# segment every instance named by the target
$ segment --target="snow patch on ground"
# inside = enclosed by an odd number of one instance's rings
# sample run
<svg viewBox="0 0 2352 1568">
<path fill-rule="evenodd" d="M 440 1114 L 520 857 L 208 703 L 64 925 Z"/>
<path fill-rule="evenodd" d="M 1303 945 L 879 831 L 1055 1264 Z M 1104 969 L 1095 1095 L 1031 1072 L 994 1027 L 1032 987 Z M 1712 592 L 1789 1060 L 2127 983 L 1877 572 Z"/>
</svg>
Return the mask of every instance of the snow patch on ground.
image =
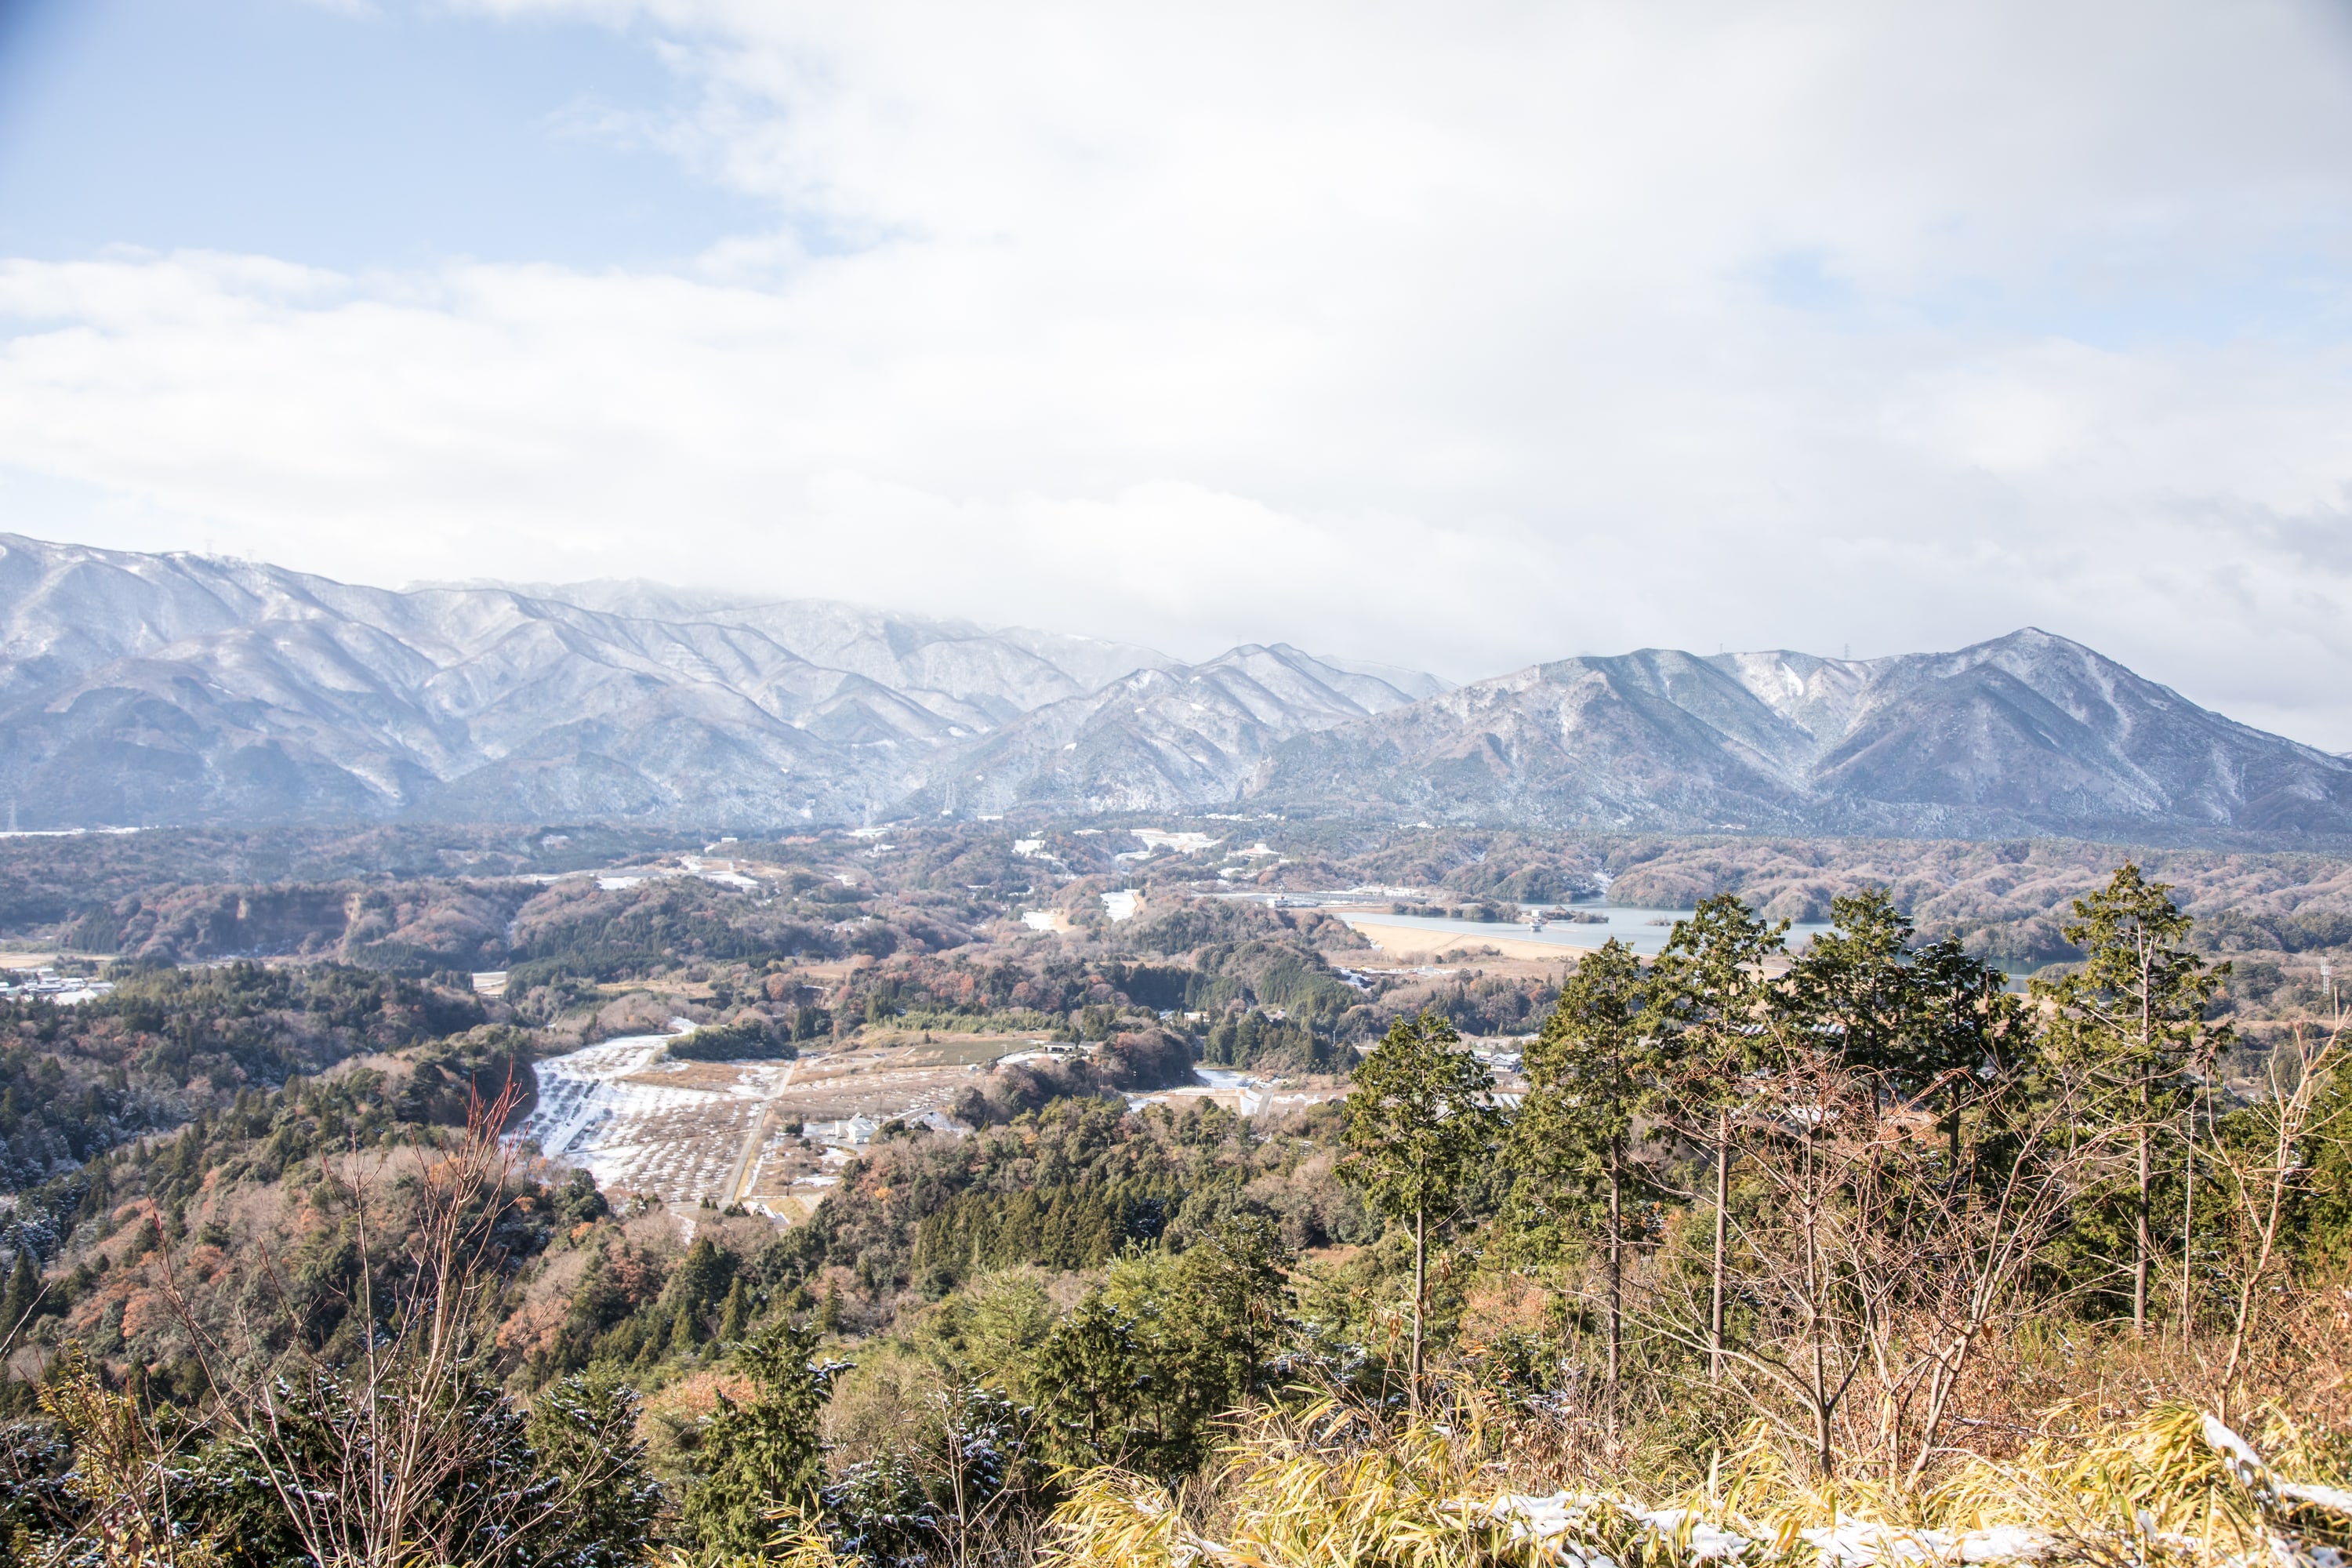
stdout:
<svg viewBox="0 0 2352 1568">
<path fill-rule="evenodd" d="M 512 1137 L 537 1143 L 543 1156 L 590 1172 L 602 1190 L 656 1193 L 674 1201 L 724 1200 L 741 1139 L 762 1110 L 782 1063 L 728 1064 L 731 1072 L 710 1064 L 667 1063 L 661 1059 L 667 1046 L 693 1026 L 678 1018 L 671 1034 L 619 1037 L 537 1063 L 539 1102 Z M 680 1079 L 675 1086 L 660 1081 L 668 1075 Z"/>
<path fill-rule="evenodd" d="M 1681 1542 L 1680 1555 L 1693 1562 L 1733 1564 L 1775 1555 L 1770 1541 L 1757 1541 L 1678 1509 L 1643 1509 L 1589 1495 L 1562 1492 L 1544 1496 L 1510 1495 L 1496 1499 L 1490 1510 L 1518 1536 L 1542 1543 L 1579 1568 L 1618 1568 L 1613 1560 L 1591 1542 L 1598 1515 L 1612 1508 L 1639 1521 L 1654 1541 Z M 2059 1542 L 2050 1531 L 2007 1524 L 1958 1532 L 1847 1520 L 1833 1526 L 1802 1530 L 1798 1535 L 1814 1548 L 1823 1568 L 1899 1568 L 1961 1563 L 2032 1563 L 2053 1554 Z"/>
</svg>

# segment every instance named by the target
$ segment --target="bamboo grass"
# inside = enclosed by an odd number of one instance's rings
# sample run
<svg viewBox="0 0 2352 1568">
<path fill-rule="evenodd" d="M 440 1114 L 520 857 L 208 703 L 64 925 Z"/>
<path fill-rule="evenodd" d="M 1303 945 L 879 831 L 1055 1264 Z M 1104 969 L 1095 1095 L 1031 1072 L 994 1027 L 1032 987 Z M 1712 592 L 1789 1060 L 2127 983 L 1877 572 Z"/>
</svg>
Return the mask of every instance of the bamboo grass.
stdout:
<svg viewBox="0 0 2352 1568">
<path fill-rule="evenodd" d="M 2343 1563 L 2352 1521 L 2308 1500 L 2340 1496 L 2321 1485 L 2272 1479 L 2270 1466 L 2231 1458 L 2236 1437 L 2189 1404 L 2160 1404 L 2130 1422 L 2092 1422 L 2075 1406 L 2052 1411 L 2026 1451 L 2004 1462 L 1978 1461 L 1935 1488 L 1912 1492 L 1882 1483 L 1799 1479 L 1763 1427 L 1751 1428 L 1702 1484 L 1654 1508 L 1614 1488 L 1536 1498 L 1512 1492 L 1493 1437 L 1475 1419 L 1446 1426 L 1418 1422 L 1393 1432 L 1328 1400 L 1291 1419 L 1260 1415 L 1237 1430 L 1213 1480 L 1190 1500 L 1145 1477 L 1103 1469 L 1073 1478 L 1070 1499 L 1055 1515 L 1047 1568 L 1186 1568 L 1205 1562 L 1251 1568 L 1681 1568 L 1734 1558 L 1745 1568 L 2016 1561 L 2083 1563 L 2106 1568 L 2276 1568 Z"/>
</svg>

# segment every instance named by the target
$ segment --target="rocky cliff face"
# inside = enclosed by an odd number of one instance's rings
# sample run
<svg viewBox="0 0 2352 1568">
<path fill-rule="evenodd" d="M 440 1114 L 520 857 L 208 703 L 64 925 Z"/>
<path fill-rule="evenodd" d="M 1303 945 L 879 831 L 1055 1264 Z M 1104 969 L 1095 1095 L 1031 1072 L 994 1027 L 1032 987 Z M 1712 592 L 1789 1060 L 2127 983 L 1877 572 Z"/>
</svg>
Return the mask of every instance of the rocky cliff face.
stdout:
<svg viewBox="0 0 2352 1568">
<path fill-rule="evenodd" d="M 1471 685 L 1407 709 L 1286 741 L 1254 775 L 1247 792 L 1257 800 L 1449 817 L 1613 828 L 1976 836 L 2247 833 L 2289 837 L 2352 832 L 2352 763 L 2228 721 L 2069 640 L 2030 629 L 1956 652 L 1851 662 L 1785 651 L 1702 657 L 1667 651 L 1559 661 Z"/>
</svg>

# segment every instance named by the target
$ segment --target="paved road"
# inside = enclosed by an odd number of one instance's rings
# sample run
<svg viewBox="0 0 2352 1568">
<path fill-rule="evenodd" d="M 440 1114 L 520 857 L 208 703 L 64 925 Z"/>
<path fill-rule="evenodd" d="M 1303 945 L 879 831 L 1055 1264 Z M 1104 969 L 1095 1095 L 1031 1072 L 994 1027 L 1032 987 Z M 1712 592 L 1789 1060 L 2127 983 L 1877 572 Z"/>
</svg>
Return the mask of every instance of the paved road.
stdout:
<svg viewBox="0 0 2352 1568">
<path fill-rule="evenodd" d="M 788 1065 L 785 1073 L 772 1090 L 753 1120 L 741 1147 L 722 1208 L 741 1201 L 744 1188 L 755 1171 L 774 1102 L 790 1086 L 799 1062 L 796 1058 Z"/>
</svg>

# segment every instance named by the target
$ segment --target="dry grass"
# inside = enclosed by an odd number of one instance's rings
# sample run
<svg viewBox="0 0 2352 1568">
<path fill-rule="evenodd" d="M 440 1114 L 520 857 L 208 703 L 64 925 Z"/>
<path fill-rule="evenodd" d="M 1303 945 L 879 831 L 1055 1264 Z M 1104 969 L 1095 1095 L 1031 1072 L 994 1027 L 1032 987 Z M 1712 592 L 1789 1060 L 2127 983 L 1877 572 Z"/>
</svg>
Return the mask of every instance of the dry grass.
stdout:
<svg viewBox="0 0 2352 1568">
<path fill-rule="evenodd" d="M 2231 1437 L 2193 1405 L 2174 1402 L 2128 1421 L 2084 1426 L 2079 1409 L 2053 1412 L 2042 1435 L 2001 1462 L 1972 1458 L 1935 1487 L 1916 1491 L 1864 1481 L 1822 1482 L 1790 1464 L 1761 1426 L 1679 1496 L 1644 1496 L 1638 1479 L 1529 1497 L 1513 1454 L 1519 1434 L 1458 1404 L 1446 1423 L 1389 1429 L 1376 1417 L 1326 1400 L 1295 1419 L 1263 1415 L 1241 1428 L 1211 1478 L 1172 1489 L 1136 1474 L 1103 1469 L 1077 1478 L 1051 1530 L 1045 1561 L 1067 1568 L 1181 1568 L 1205 1558 L 1258 1568 L 1476 1568 L 1560 1563 L 1668 1568 L 1734 1555 L 1746 1565 L 2021 1561 L 2220 1568 L 2321 1563 L 2352 1543 L 2352 1512 L 2313 1504 L 2320 1488 L 2279 1484 L 2268 1465 L 2231 1461 Z M 2290 1428 L 2275 1421 L 2266 1430 L 2284 1471 L 2312 1460 Z"/>
</svg>

